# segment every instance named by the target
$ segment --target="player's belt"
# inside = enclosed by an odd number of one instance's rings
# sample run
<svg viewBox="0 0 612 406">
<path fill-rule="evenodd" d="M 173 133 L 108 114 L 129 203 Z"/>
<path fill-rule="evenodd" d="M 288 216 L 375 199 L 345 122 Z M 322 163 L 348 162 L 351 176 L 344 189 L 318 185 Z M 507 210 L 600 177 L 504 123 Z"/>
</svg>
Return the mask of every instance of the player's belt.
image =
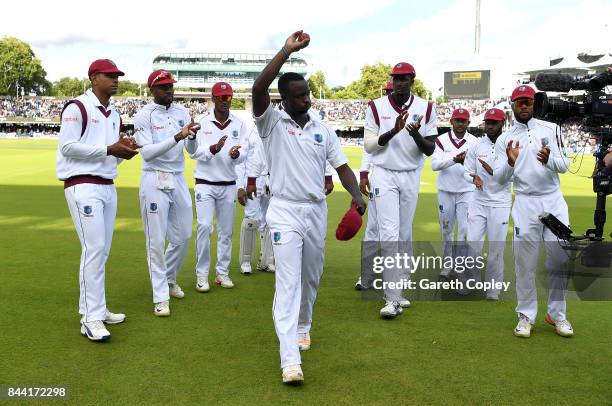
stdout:
<svg viewBox="0 0 612 406">
<path fill-rule="evenodd" d="M 203 184 L 217 186 L 225 186 L 236 185 L 236 181 L 210 181 L 203 179 L 196 178 L 195 181 L 196 184 Z"/>
<path fill-rule="evenodd" d="M 110 185 L 114 184 L 113 179 L 108 179 L 93 175 L 77 175 L 64 180 L 64 189 L 80 184 L 87 183 L 91 184 Z"/>
</svg>

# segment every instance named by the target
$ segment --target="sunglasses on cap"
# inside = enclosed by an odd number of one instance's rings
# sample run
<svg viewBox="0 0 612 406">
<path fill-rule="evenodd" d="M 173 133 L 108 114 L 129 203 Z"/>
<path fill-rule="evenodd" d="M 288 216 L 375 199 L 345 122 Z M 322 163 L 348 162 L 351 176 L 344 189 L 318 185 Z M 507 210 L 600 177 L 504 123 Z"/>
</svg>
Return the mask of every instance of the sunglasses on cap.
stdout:
<svg viewBox="0 0 612 406">
<path fill-rule="evenodd" d="M 152 86 L 154 86 L 156 82 L 157 82 L 164 79 L 173 79 L 173 77 L 171 73 L 166 71 L 162 71 L 152 80 L 151 85 Z"/>
<path fill-rule="evenodd" d="M 233 96 L 229 95 L 217 95 L 219 96 L 214 96 L 216 100 L 225 102 L 229 102 L 232 100 Z"/>
<path fill-rule="evenodd" d="M 530 107 L 534 105 L 534 100 L 532 99 L 524 98 L 520 98 L 522 99 L 518 99 L 513 102 L 516 107 Z"/>
</svg>

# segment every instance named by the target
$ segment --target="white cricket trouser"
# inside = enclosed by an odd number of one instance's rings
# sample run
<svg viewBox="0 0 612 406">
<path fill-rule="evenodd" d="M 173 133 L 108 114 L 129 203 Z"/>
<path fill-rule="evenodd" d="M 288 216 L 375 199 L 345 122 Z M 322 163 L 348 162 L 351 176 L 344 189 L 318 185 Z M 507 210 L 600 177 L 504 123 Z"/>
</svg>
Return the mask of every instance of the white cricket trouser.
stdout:
<svg viewBox="0 0 612 406">
<path fill-rule="evenodd" d="M 370 174 L 370 183 L 375 199 L 375 213 L 377 225 L 377 240 L 388 243 L 382 245 L 382 253 L 386 256 L 395 256 L 400 249 L 399 241 L 411 243 L 402 245 L 402 251 L 412 256 L 412 225 L 418 199 L 420 176 L 423 168 L 409 171 L 394 171 L 378 166 L 374 166 Z M 387 269 L 383 273 L 383 282 L 399 282 L 402 278 L 409 279 L 410 275 L 409 270 Z M 398 301 L 402 299 L 402 289 L 385 289 L 384 294 L 386 301 Z"/>
<path fill-rule="evenodd" d="M 117 196 L 115 186 L 83 183 L 69 187 L 64 190 L 71 216 L 82 247 L 79 277 L 80 288 L 79 313 L 84 316 L 86 322 L 105 319 L 106 306 L 105 289 L 105 264 L 109 255 L 113 233 L 117 207 Z"/>
<path fill-rule="evenodd" d="M 364 241 L 379 241 L 379 237 L 377 224 L 376 207 L 376 200 L 373 192 L 370 192 L 368 197 L 369 197 L 367 216 L 366 228 L 364 237 Z"/>
<path fill-rule="evenodd" d="M 537 298 L 536 275 L 537 264 L 540 251 L 540 241 L 544 241 L 546 257 L 545 267 L 547 272 L 548 292 L 548 313 L 556 320 L 564 320 L 566 316 L 566 304 L 567 284 L 569 253 L 563 249 L 563 243 L 539 221 L 538 217 L 543 211 L 555 215 L 563 224 L 569 226 L 569 217 L 567 205 L 560 191 L 559 192 L 544 196 L 516 195 L 512 209 L 512 215 L 514 226 L 513 252 L 515 263 L 517 300 L 516 311 L 525 315 L 531 323 L 535 322 L 537 314 Z"/>
<path fill-rule="evenodd" d="M 453 253 L 454 242 L 466 242 L 468 229 L 468 208 L 473 196 L 473 192 L 461 192 L 457 193 L 438 190 L 439 216 L 439 221 L 443 243 L 443 257 L 452 257 L 459 254 L 457 252 Z M 454 238 L 455 230 L 455 224 L 457 224 L 457 239 Z"/>
<path fill-rule="evenodd" d="M 323 269 L 325 241 L 327 222 L 327 206 L 325 201 L 310 203 L 292 202 L 274 197 L 271 200 L 267 215 L 267 221 L 271 231 L 276 268 L 275 277 L 275 295 L 273 305 L 273 318 L 280 345 L 281 368 L 302 363 L 298 346 L 298 333 L 309 333 L 312 322 L 312 314 Z"/>
<path fill-rule="evenodd" d="M 196 184 L 195 188 L 197 225 L 196 230 L 196 251 L 197 257 L 196 270 L 197 276 L 207 277 L 209 273 L 210 261 L 210 239 L 213 229 L 213 215 L 216 215 L 216 223 L 218 233 L 216 275 L 228 275 L 231 258 L 233 228 L 235 216 L 236 185 L 228 185 L 222 186 L 203 184 Z"/>
<path fill-rule="evenodd" d="M 493 280 L 500 282 L 504 280 L 504 254 L 510 211 L 510 207 L 497 207 L 485 206 L 472 200 L 469 206 L 467 238 L 471 249 L 470 255 L 475 256 L 481 256 L 483 252 L 485 233 L 488 238 L 488 251 L 487 266 L 485 276 L 485 280 L 489 282 Z M 487 297 L 491 299 L 497 299 L 500 293 L 500 289 L 492 289 L 487 292 Z M 474 275 L 476 280 L 480 280 L 480 272 Z"/>
<path fill-rule="evenodd" d="M 161 190 L 156 185 L 157 174 L 152 171 L 143 171 L 140 188 L 140 198 L 141 212 L 146 240 L 147 258 L 153 294 L 153 302 L 157 303 L 169 300 L 169 284 L 175 284 L 178 272 L 184 260 L 192 233 L 193 212 L 191 199 L 188 187 L 182 173 L 173 174 L 175 188 L 171 190 Z M 168 244 L 166 248 L 166 239 Z"/>
</svg>

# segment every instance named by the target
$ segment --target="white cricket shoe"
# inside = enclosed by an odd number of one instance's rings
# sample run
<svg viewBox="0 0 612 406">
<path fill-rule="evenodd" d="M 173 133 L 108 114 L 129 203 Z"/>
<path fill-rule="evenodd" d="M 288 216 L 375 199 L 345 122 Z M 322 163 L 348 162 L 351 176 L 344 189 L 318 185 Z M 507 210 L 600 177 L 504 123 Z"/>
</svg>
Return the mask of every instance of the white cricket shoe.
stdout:
<svg viewBox="0 0 612 406">
<path fill-rule="evenodd" d="M 250 262 L 246 262 L 241 264 L 241 273 L 245 275 L 251 275 L 252 273 L 252 268 Z"/>
<path fill-rule="evenodd" d="M 184 292 L 179 285 L 175 283 L 175 284 L 170 285 L 169 293 L 171 297 L 177 298 L 179 299 L 184 298 L 185 294 Z"/>
<path fill-rule="evenodd" d="M 304 376 L 300 365 L 296 365 L 292 366 L 286 367 L 282 369 L 282 379 L 283 383 L 292 384 L 299 384 L 304 381 Z"/>
<path fill-rule="evenodd" d="M 298 333 L 298 346 L 300 351 L 306 351 L 310 349 L 311 347 L 311 341 L 309 333 Z"/>
<path fill-rule="evenodd" d="M 571 325 L 569 321 L 567 320 L 555 321 L 548 313 L 545 317 L 545 321 L 549 324 L 554 326 L 557 334 L 563 337 L 572 337 L 574 333 Z"/>
<path fill-rule="evenodd" d="M 170 316 L 170 312 L 169 301 L 161 301 L 163 302 L 156 303 L 154 306 L 154 315 L 160 317 L 165 317 Z"/>
<path fill-rule="evenodd" d="M 207 277 L 199 276 L 197 278 L 196 286 L 196 290 L 200 292 L 208 292 L 210 289 L 209 283 L 207 279 Z"/>
<path fill-rule="evenodd" d="M 92 341 L 103 341 L 107 340 L 111 338 L 111 334 L 106 328 L 102 320 L 98 320 L 94 321 L 88 322 L 81 321 L 81 334 L 87 338 Z"/>
<path fill-rule="evenodd" d="M 534 327 L 533 326 L 529 321 L 528 318 L 521 313 L 519 313 L 519 321 L 515 329 L 514 330 L 514 335 L 518 337 L 525 338 L 529 338 Z"/>
<path fill-rule="evenodd" d="M 380 315 L 382 318 L 391 319 L 403 313 L 403 309 L 402 308 L 398 302 L 386 301 L 384 306 L 380 311 Z"/>
<path fill-rule="evenodd" d="M 258 262 L 257 266 L 257 270 L 264 272 L 274 273 L 275 271 L 275 265 L 273 264 L 265 265 L 261 262 Z"/>
<path fill-rule="evenodd" d="M 103 322 L 106 324 L 117 324 L 121 323 L 125 321 L 126 315 L 121 313 L 117 313 L 117 314 L 111 312 L 107 309 L 105 313 L 105 318 Z"/>
<path fill-rule="evenodd" d="M 398 302 L 401 308 L 407 308 L 411 307 L 411 302 L 407 299 L 402 297 L 400 301 Z"/>
<path fill-rule="evenodd" d="M 267 265 L 267 272 L 274 273 L 275 271 L 275 265 L 274 263 Z"/>
<path fill-rule="evenodd" d="M 214 281 L 215 283 L 216 284 L 221 286 L 221 287 L 229 289 L 234 287 L 234 285 L 232 281 L 229 276 L 225 275 L 217 275 Z"/>
<path fill-rule="evenodd" d="M 443 278 L 449 278 L 451 272 L 451 268 L 443 268 L 440 273 L 439 276 Z"/>
<path fill-rule="evenodd" d="M 364 290 L 364 286 L 362 284 L 361 277 L 359 277 L 359 278 L 355 284 L 355 290 L 362 291 L 360 290 Z"/>
</svg>

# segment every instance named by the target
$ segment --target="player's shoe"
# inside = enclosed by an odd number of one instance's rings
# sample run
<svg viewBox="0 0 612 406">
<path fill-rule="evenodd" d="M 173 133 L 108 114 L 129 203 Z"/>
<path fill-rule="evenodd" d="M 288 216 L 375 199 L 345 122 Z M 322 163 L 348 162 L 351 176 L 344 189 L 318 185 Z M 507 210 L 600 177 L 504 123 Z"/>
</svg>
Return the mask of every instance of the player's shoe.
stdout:
<svg viewBox="0 0 612 406">
<path fill-rule="evenodd" d="M 554 326 L 557 334 L 564 337 L 572 337 L 574 333 L 571 325 L 569 321 L 567 320 L 556 321 L 547 313 L 545 317 L 545 321 L 549 324 Z"/>
<path fill-rule="evenodd" d="M 217 275 L 214 281 L 215 283 L 216 284 L 221 286 L 221 287 L 229 289 L 234 287 L 234 285 L 232 281 L 229 276 L 225 275 Z"/>
<path fill-rule="evenodd" d="M 514 336 L 524 338 L 529 338 L 534 327 L 530 322 L 528 318 L 521 313 L 519 313 L 519 321 L 514 331 Z"/>
<path fill-rule="evenodd" d="M 449 268 L 443 268 L 440 273 L 439 276 L 443 278 L 449 278 L 451 271 L 451 269 Z"/>
<path fill-rule="evenodd" d="M 105 313 L 105 318 L 103 322 L 106 324 L 117 324 L 121 323 L 125 321 L 126 315 L 121 313 L 117 313 L 117 314 L 111 312 L 107 309 Z"/>
<path fill-rule="evenodd" d="M 403 309 L 402 308 L 398 302 L 386 301 L 384 306 L 380 311 L 380 315 L 382 318 L 389 319 L 395 318 L 397 316 L 403 313 Z"/>
<path fill-rule="evenodd" d="M 82 335 L 86 337 L 92 341 L 103 341 L 107 340 L 111 338 L 111 334 L 106 328 L 102 320 L 95 320 L 97 321 L 86 322 L 82 321 L 80 330 Z"/>
<path fill-rule="evenodd" d="M 169 293 L 171 297 L 177 298 L 179 299 L 184 298 L 185 294 L 184 292 L 179 285 L 175 283 L 175 284 L 170 285 Z"/>
<path fill-rule="evenodd" d="M 292 366 L 286 367 L 282 369 L 282 379 L 283 383 L 292 384 L 299 384 L 304 381 L 304 376 L 300 365 L 296 365 Z"/>
<path fill-rule="evenodd" d="M 275 265 L 274 263 L 267 265 L 267 272 L 274 273 L 275 271 Z"/>
<path fill-rule="evenodd" d="M 163 302 L 155 303 L 154 308 L 154 315 L 160 317 L 166 317 L 170 316 L 170 312 L 169 301 L 161 301 Z"/>
<path fill-rule="evenodd" d="M 311 345 L 311 341 L 309 333 L 298 333 L 298 346 L 300 351 L 306 351 L 310 349 Z"/>
<path fill-rule="evenodd" d="M 362 284 L 361 277 L 359 277 L 359 278 L 355 284 L 354 288 L 359 291 L 364 290 L 364 286 Z"/>
<path fill-rule="evenodd" d="M 275 265 L 273 264 L 265 265 L 261 262 L 258 262 L 257 266 L 257 270 L 259 271 L 266 272 L 274 273 L 275 271 Z"/>
<path fill-rule="evenodd" d="M 246 263 L 242 263 L 240 267 L 241 267 L 241 273 L 245 275 L 251 275 L 252 273 L 252 268 L 250 262 L 244 262 Z"/>
<path fill-rule="evenodd" d="M 407 308 L 411 307 L 411 302 L 407 299 L 402 297 L 400 301 L 398 302 L 401 308 Z"/>
<path fill-rule="evenodd" d="M 207 279 L 207 277 L 199 276 L 197 278 L 196 286 L 196 290 L 200 292 L 208 292 L 210 289 L 209 283 Z"/>
</svg>

